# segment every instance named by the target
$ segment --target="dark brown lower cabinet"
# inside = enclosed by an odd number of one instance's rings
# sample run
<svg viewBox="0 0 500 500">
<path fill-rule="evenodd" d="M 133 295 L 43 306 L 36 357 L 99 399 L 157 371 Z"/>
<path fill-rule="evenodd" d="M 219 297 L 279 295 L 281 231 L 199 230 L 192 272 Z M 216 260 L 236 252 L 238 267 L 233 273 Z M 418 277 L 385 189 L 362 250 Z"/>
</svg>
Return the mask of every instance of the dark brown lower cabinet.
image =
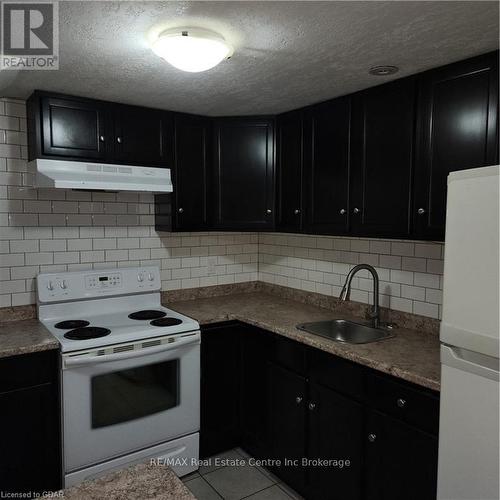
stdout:
<svg viewBox="0 0 500 500">
<path fill-rule="evenodd" d="M 282 465 L 273 468 L 273 472 L 286 483 L 299 492 L 305 494 L 306 469 L 302 464 L 302 460 L 306 455 L 306 416 L 307 394 L 307 380 L 303 377 L 275 364 L 271 363 L 269 368 L 270 372 L 270 410 L 269 421 L 272 444 L 272 458 L 280 461 Z"/>
<path fill-rule="evenodd" d="M 434 392 L 257 328 L 234 322 L 204 329 L 202 335 L 202 402 L 201 449 L 204 457 L 239 446 L 258 459 L 270 459 L 281 463 L 267 468 L 308 500 L 436 500 L 438 439 L 437 434 L 439 395 Z"/>
<path fill-rule="evenodd" d="M 311 383 L 308 407 L 309 420 L 308 425 L 308 455 L 309 460 L 307 488 L 307 497 L 319 500 L 357 500 L 362 498 L 363 468 L 363 408 L 361 404 L 320 385 Z"/>
<path fill-rule="evenodd" d="M 367 418 L 366 449 L 366 485 L 367 499 L 376 500 L 436 500 L 438 437 L 434 436 L 387 415 L 376 411 L 368 411 Z"/>
<path fill-rule="evenodd" d="M 6 499 L 8 494 L 19 493 L 31 494 L 30 498 L 44 491 L 58 490 L 61 486 L 61 460 L 60 415 L 58 375 L 58 350 L 4 358 L 0 360 L 0 496 Z"/>
<path fill-rule="evenodd" d="M 201 392 L 200 457 L 205 458 L 238 446 L 239 442 L 239 411 L 238 406 L 239 384 L 238 370 L 239 364 L 239 327 L 233 324 L 219 325 L 215 324 L 202 329 L 200 362 L 201 366 Z"/>
<path fill-rule="evenodd" d="M 269 390 L 270 386 L 268 364 L 269 353 L 273 344 L 273 336 L 267 332 L 251 326 L 245 326 L 239 331 L 240 341 L 240 363 L 239 367 L 240 387 L 239 401 L 240 413 L 240 445 L 252 456 L 259 459 L 267 458 L 270 454 L 270 435 L 267 421 L 269 413 Z"/>
</svg>

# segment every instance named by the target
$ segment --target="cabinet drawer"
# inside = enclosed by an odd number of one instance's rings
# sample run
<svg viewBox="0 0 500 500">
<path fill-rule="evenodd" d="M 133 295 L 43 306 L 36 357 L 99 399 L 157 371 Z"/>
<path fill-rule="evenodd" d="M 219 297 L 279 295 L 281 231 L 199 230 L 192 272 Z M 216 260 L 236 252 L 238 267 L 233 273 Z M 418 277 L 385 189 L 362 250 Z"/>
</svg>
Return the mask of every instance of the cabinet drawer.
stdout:
<svg viewBox="0 0 500 500">
<path fill-rule="evenodd" d="M 395 417 L 430 433 L 437 434 L 439 423 L 439 395 L 418 387 L 369 373 L 367 383 L 367 397 L 372 407 Z"/>
<path fill-rule="evenodd" d="M 296 373 L 304 375 L 306 372 L 307 367 L 306 362 L 306 357 L 307 347 L 299 342 L 294 341 L 276 334 L 275 340 L 273 361 L 283 367 Z"/>
<path fill-rule="evenodd" d="M 0 359 L 0 393 L 38 385 L 56 381 L 58 370 L 58 350 L 52 350 L 15 356 Z"/>
<path fill-rule="evenodd" d="M 326 387 L 359 400 L 363 399 L 364 375 L 364 370 L 361 366 L 323 351 L 312 349 L 309 355 L 310 376 L 312 380 Z"/>
</svg>

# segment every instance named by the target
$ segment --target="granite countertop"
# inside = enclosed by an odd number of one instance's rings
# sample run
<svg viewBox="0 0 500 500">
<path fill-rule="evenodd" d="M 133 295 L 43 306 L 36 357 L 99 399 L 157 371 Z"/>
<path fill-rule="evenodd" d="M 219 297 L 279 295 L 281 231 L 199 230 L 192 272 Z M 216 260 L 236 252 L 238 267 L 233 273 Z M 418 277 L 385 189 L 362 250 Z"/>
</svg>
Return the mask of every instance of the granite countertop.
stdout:
<svg viewBox="0 0 500 500">
<path fill-rule="evenodd" d="M 372 343 L 357 345 L 340 343 L 299 330 L 295 325 L 306 322 L 342 318 L 360 322 L 359 317 L 348 311 L 342 312 L 297 301 L 290 298 L 282 298 L 275 294 L 259 291 L 216 296 L 178 301 L 171 299 L 166 302 L 167 306 L 191 317 L 204 324 L 233 320 L 237 320 L 251 324 L 375 369 L 434 390 L 440 391 L 440 364 L 439 337 L 436 333 L 397 327 L 392 330 L 395 337 Z M 0 358 L 34 352 L 59 348 L 59 343 L 36 318 L 0 322 Z"/>
<path fill-rule="evenodd" d="M 139 464 L 134 466 L 109 473 L 99 478 L 92 480 L 88 480 L 67 489 L 63 490 L 63 497 L 57 497 L 72 500 L 116 500 L 196 500 L 188 489 L 169 467 L 158 465 Z"/>
<path fill-rule="evenodd" d="M 53 335 L 36 319 L 26 319 L 23 320 L 0 322 L 0 358 L 46 350 L 59 349 L 59 343 Z"/>
<path fill-rule="evenodd" d="M 321 320 L 342 318 L 360 322 L 360 319 L 332 310 L 318 307 L 264 293 L 245 293 L 177 302 L 169 301 L 167 306 L 198 321 L 201 325 L 230 320 L 238 320 L 290 338 L 380 371 L 437 391 L 440 391 L 440 362 L 439 335 L 396 327 L 392 331 L 395 337 L 368 344 L 344 344 L 296 329 L 297 324 Z"/>
</svg>

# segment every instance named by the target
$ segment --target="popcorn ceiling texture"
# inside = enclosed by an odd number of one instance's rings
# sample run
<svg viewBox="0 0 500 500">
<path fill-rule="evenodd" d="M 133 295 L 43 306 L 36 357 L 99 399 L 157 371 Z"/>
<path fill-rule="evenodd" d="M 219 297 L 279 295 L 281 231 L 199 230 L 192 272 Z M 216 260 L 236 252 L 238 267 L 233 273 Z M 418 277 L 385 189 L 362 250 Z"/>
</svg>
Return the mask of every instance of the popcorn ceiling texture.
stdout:
<svg viewBox="0 0 500 500">
<path fill-rule="evenodd" d="M 338 296 L 346 274 L 353 264 L 364 262 L 377 266 L 381 281 L 380 294 L 381 305 L 398 310 L 436 318 L 440 317 L 443 258 L 443 244 L 435 243 L 261 233 L 158 233 L 154 228 L 152 194 L 87 192 L 47 189 L 34 190 L 22 187 L 27 158 L 25 106 L 23 101 L 0 98 L 0 308 L 35 303 L 35 277 L 39 272 L 68 271 L 157 264 L 161 268 L 162 290 L 169 290 L 261 280 L 267 282 L 328 295 Z M 367 274 L 360 274 L 353 282 L 352 299 L 361 302 L 372 301 L 371 292 L 372 283 Z"/>
<path fill-rule="evenodd" d="M 108 1 L 59 1 L 60 70 L 56 71 L 2 71 L 0 86 L 1 96 L 26 99 L 35 88 L 178 111 L 215 115 L 262 114 L 281 112 L 349 93 L 498 48 L 498 2 L 346 1 L 243 2 L 239 1 L 208 2 Z M 233 56 L 210 71 L 189 75 L 174 68 L 150 51 L 147 36 L 152 27 L 157 31 L 178 26 L 199 26 L 219 32 L 236 48 Z M 368 68 L 383 64 L 393 64 L 401 68 L 395 76 L 382 78 L 369 75 Z"/>
</svg>

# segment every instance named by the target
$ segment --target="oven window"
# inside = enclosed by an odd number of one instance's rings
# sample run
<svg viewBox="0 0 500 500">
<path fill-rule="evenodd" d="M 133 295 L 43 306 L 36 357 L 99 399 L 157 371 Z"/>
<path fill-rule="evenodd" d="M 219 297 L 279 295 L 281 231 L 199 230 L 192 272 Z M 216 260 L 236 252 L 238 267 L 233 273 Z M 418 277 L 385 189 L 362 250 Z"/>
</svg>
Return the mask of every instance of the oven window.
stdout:
<svg viewBox="0 0 500 500">
<path fill-rule="evenodd" d="M 92 428 L 99 428 L 140 418 L 173 408 L 179 404 L 179 360 L 177 359 L 96 376 L 92 378 Z"/>
</svg>

